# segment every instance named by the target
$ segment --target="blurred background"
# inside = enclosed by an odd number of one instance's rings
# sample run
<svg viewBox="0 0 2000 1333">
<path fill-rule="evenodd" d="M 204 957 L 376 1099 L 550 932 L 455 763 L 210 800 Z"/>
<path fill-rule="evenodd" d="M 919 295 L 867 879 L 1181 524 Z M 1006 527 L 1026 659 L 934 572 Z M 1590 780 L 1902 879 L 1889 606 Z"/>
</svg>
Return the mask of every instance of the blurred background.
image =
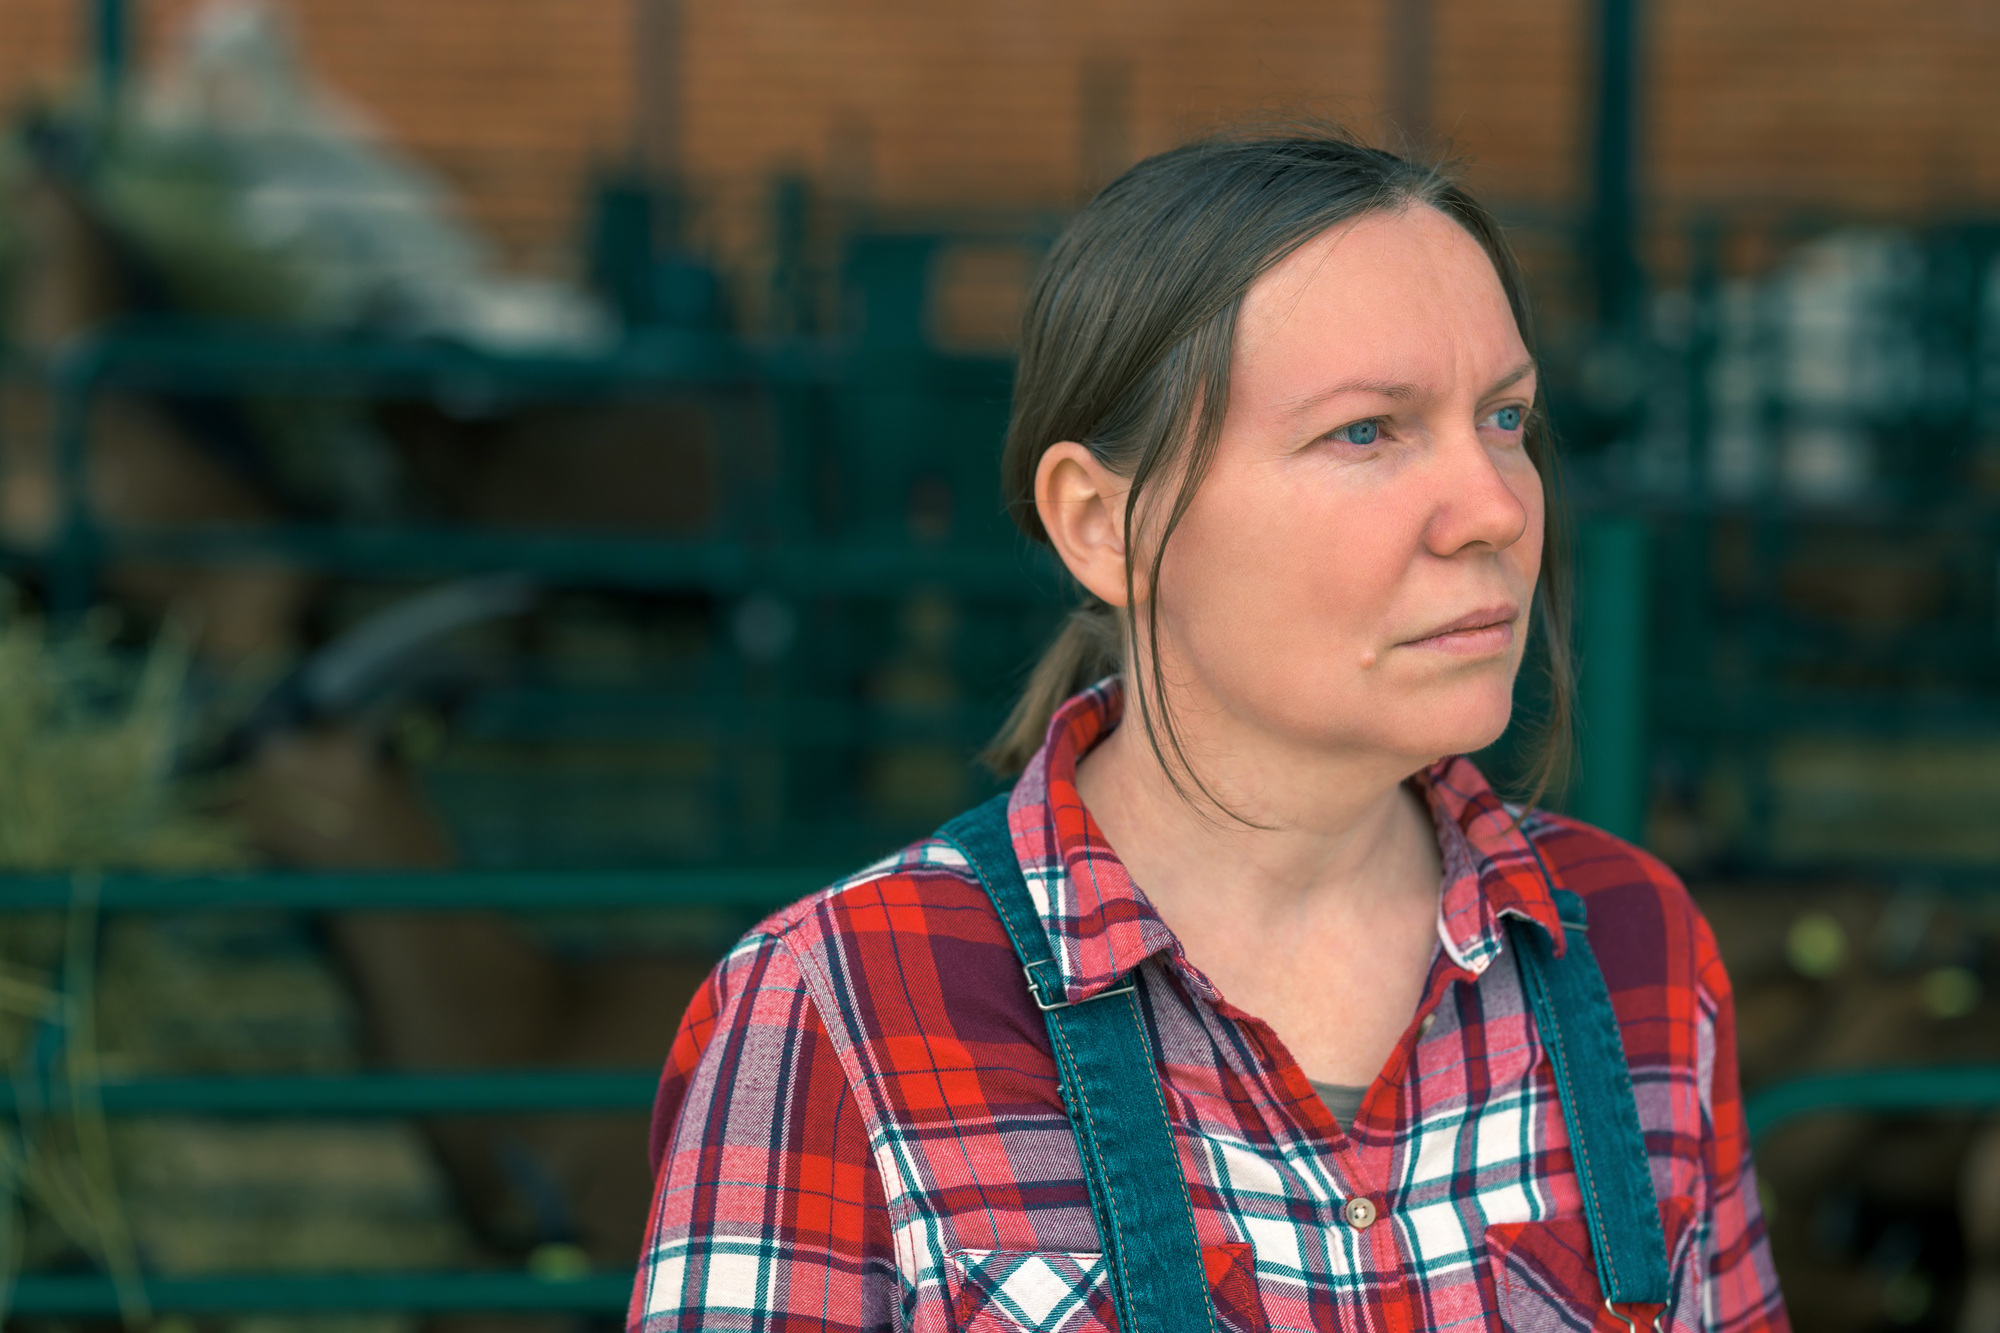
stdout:
<svg viewBox="0 0 2000 1333">
<path fill-rule="evenodd" d="M 681 1008 L 719 952 L 761 913 L 917 836 L 999 785 L 971 761 L 1064 609 L 1062 584 L 1003 518 L 995 468 L 1024 284 L 1066 215 L 1133 160 L 1220 126 L 1327 116 L 1386 146 L 1458 156 L 1525 256 L 1578 532 L 1581 762 L 1556 803 L 1650 847 L 1690 880 L 1731 964 L 1767 1213 L 1796 1323 L 1816 1330 L 2000 1330 L 2000 249 L 2000 7 L 1877 0 L 1158 0 L 845 0 L 0 0 L 0 1052 L 0 1318 L 22 1329 L 389 1330 L 617 1327 L 648 1197 L 644 1112 Z"/>
</svg>

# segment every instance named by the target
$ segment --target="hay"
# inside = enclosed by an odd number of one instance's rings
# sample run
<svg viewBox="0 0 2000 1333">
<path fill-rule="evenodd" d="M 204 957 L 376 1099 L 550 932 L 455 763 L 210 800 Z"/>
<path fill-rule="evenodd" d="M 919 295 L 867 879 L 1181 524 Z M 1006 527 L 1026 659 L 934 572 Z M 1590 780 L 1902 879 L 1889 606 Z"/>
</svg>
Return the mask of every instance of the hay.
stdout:
<svg viewBox="0 0 2000 1333">
<path fill-rule="evenodd" d="M 115 652 L 102 630 L 53 639 L 38 622 L 7 607 L 13 599 L 0 592 L 0 870 L 212 869 L 244 864 L 249 858 L 244 840 L 230 824 L 202 809 L 203 791 L 174 775 L 174 761 L 184 728 L 189 635 L 171 623 L 137 666 Z"/>
<path fill-rule="evenodd" d="M 193 1328 L 187 1319 L 152 1320 L 137 1274 L 383 1270 L 465 1265 L 475 1247 L 453 1213 L 447 1182 L 412 1124 L 283 1122 L 261 1125 L 158 1116 L 106 1124 L 93 1097 L 103 1072 L 330 1072 L 359 1066 L 358 1022 L 349 996 L 303 922 L 280 912 L 121 915 L 102 930 L 92 891 L 100 873 L 121 870 L 192 871 L 248 864 L 248 839 L 208 808 L 216 790 L 176 772 L 177 755 L 194 724 L 187 698 L 188 634 L 170 626 L 144 654 L 117 651 L 105 626 L 59 638 L 18 612 L 0 584 L 0 872 L 71 872 L 79 890 L 69 913 L 0 917 L 0 1054 L 23 1081 L 37 1061 L 78 1096 L 76 1112 L 27 1113 L 0 1134 L 0 1324 L 11 1272 L 92 1262 L 119 1282 L 127 1327 Z M 250 1333 L 409 1333 L 417 1319 L 388 1315 L 225 1319 L 220 1326 Z"/>
<path fill-rule="evenodd" d="M 67 871 L 77 876 L 76 899 L 67 918 L 0 916 L 0 1054 L 28 1095 L 40 1063 L 78 1094 L 70 1113 L 23 1112 L 17 1124 L 0 1133 L 0 1316 L 10 1275 L 25 1254 L 41 1246 L 20 1205 L 31 1205 L 33 1218 L 111 1272 L 120 1285 L 127 1324 L 143 1324 L 149 1317 L 136 1285 L 137 1254 L 113 1178 L 109 1134 L 94 1099 L 98 1078 L 95 1029 L 96 877 L 105 868 L 190 869 L 238 865 L 247 859 L 243 840 L 227 823 L 202 811 L 200 794 L 175 775 L 174 760 L 184 726 L 188 636 L 172 627 L 136 662 L 115 650 L 105 626 L 56 639 L 18 610 L 10 589 L 0 588 L 0 871 Z"/>
</svg>

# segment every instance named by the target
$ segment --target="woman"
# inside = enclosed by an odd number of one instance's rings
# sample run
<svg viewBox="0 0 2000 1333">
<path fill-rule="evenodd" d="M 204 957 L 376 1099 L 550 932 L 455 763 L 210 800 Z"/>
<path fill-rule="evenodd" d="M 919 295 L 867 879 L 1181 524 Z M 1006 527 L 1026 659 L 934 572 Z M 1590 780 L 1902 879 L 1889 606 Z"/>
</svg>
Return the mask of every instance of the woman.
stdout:
<svg viewBox="0 0 2000 1333">
<path fill-rule="evenodd" d="M 1573 820 L 1504 806 L 1465 757 L 1502 734 L 1533 617 L 1543 644 L 1563 643 L 1561 589 L 1541 560 L 1553 512 L 1519 277 L 1495 223 L 1437 172 L 1330 136 L 1204 142 L 1140 163 L 1088 205 L 1054 248 L 1028 304 L 1005 474 L 1023 530 L 1053 546 L 1086 600 L 1038 669 L 993 755 L 1024 769 L 1009 797 L 763 923 L 722 963 L 682 1024 L 655 1112 L 656 1203 L 631 1318 L 634 1329 L 815 1329 L 1784 1329 L 1738 1102 L 1730 993 L 1709 932 L 1671 872 L 1643 853 Z M 1548 654 L 1559 715 L 1569 676 Z"/>
</svg>

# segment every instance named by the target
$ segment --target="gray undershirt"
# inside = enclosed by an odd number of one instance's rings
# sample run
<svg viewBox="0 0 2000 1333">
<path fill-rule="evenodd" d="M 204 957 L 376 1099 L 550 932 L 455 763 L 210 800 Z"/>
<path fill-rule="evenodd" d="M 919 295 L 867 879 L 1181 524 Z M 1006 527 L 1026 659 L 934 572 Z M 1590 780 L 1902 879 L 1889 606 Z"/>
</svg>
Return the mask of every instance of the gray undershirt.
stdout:
<svg viewBox="0 0 2000 1333">
<path fill-rule="evenodd" d="M 1308 1080 L 1327 1108 L 1344 1132 L 1352 1123 L 1367 1092 L 1367 1087 L 1339 1085 Z"/>
</svg>

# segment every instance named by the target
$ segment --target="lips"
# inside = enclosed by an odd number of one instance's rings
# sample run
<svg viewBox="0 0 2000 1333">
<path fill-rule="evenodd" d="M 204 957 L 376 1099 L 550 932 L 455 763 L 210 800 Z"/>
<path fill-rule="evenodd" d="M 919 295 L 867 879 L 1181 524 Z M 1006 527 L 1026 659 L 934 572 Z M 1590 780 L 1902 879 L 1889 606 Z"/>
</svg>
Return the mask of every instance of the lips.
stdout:
<svg viewBox="0 0 2000 1333">
<path fill-rule="evenodd" d="M 1511 642 L 1514 624 L 1519 614 L 1519 606 L 1504 604 L 1476 609 L 1435 627 L 1422 634 L 1405 641 L 1405 646 L 1432 647 L 1462 650 L 1476 650 L 1502 647 Z"/>
</svg>

